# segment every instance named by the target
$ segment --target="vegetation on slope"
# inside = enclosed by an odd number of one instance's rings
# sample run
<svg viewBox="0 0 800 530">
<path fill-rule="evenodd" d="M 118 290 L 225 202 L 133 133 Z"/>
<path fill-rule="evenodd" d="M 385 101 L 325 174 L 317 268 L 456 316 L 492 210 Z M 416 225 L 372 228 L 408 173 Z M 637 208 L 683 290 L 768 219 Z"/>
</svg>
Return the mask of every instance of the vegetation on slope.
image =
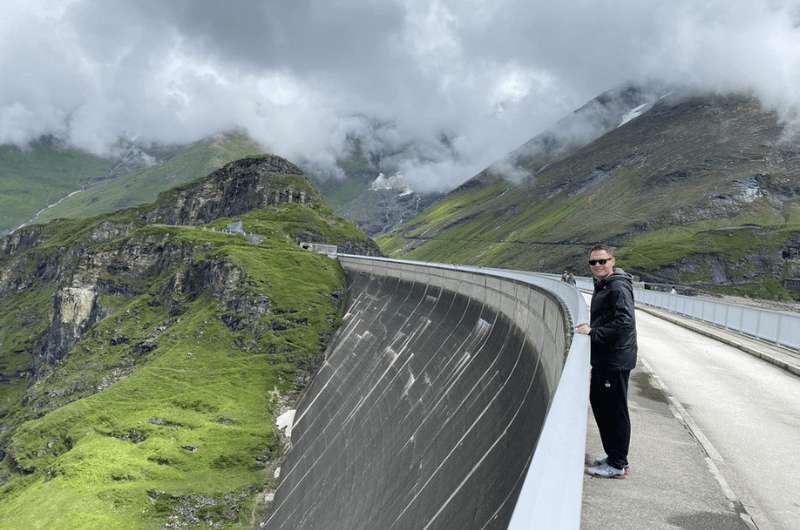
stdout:
<svg viewBox="0 0 800 530">
<path fill-rule="evenodd" d="M 39 210 L 55 202 L 84 185 L 92 179 L 105 173 L 111 167 L 112 162 L 78 150 L 59 147 L 48 141 L 40 141 L 25 149 L 7 145 L 0 146 L 0 227 L 0 235 L 15 228 L 28 220 Z"/>
<path fill-rule="evenodd" d="M 664 100 L 647 113 L 556 162 L 520 185 L 482 178 L 463 186 L 378 243 L 388 255 L 435 261 L 470 263 L 555 272 L 567 267 L 585 271 L 585 251 L 593 242 L 609 242 L 620 247 L 619 265 L 650 280 L 735 287 L 741 292 L 770 292 L 774 296 L 791 296 L 790 292 L 773 289 L 784 278 L 796 273 L 782 255 L 800 246 L 800 177 L 794 163 L 800 156 L 795 146 L 783 142 L 774 114 L 763 112 L 752 99 L 729 97 Z"/>
<path fill-rule="evenodd" d="M 82 221 L 49 223 L 36 247 L 0 260 L 0 268 L 51 264 L 63 274 L 52 281 L 30 282 L 27 288 L 4 292 L 0 322 L 0 445 L 4 457 L 0 463 L 0 528 L 63 528 L 250 527 L 267 507 L 264 498 L 278 483 L 275 474 L 285 443 L 275 426 L 275 418 L 292 403 L 319 362 L 326 342 L 338 325 L 344 301 L 344 275 L 334 260 L 297 249 L 297 237 L 349 244 L 369 241 L 350 223 L 334 216 L 325 205 L 281 203 L 198 226 L 144 225 L 142 215 L 155 207 L 141 207 Z M 69 284 L 90 277 L 97 287 L 102 316 L 61 359 L 49 364 L 36 352 L 48 327 L 55 291 Z M 247 232 L 264 237 L 257 245 L 241 235 L 222 233 L 221 229 L 240 220 Z M 130 225 L 134 228 L 116 237 L 109 227 Z M 276 174 L 276 181 L 291 185 L 290 177 Z M 294 177 L 296 187 L 306 186 L 301 177 Z M 18 275 L 20 280 L 48 271 Z M 162 208 L 172 195 L 159 198 Z"/>
<path fill-rule="evenodd" d="M 164 163 L 137 172 L 120 179 L 116 179 L 101 183 L 64 200 L 56 206 L 42 213 L 36 222 L 46 222 L 58 218 L 84 218 L 154 201 L 160 192 L 193 181 L 201 175 L 206 175 L 232 161 L 248 156 L 262 153 L 263 149 L 246 135 L 242 133 L 220 135 L 210 140 L 200 141 L 181 150 Z"/>
</svg>

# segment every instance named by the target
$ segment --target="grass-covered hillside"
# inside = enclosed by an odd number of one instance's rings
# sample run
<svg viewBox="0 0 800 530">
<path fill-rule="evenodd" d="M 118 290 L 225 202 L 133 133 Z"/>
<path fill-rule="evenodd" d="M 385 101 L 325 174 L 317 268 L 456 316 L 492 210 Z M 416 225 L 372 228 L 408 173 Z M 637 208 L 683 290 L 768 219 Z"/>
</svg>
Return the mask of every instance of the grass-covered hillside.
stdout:
<svg viewBox="0 0 800 530">
<path fill-rule="evenodd" d="M 619 265 L 650 280 L 725 288 L 741 293 L 772 297 L 793 296 L 780 286 L 783 279 L 800 275 L 800 143 L 786 135 L 775 114 L 764 110 L 751 98 L 736 96 L 665 97 L 645 113 L 570 154 L 529 175 L 521 185 L 484 172 L 379 242 L 384 253 L 416 259 L 500 266 L 532 270 L 557 271 L 569 266 L 584 272 L 587 246 L 595 242 L 609 242 L 620 247 Z"/>
<path fill-rule="evenodd" d="M 56 206 L 45 211 L 37 218 L 36 222 L 45 222 L 58 218 L 85 218 L 129 207 L 151 202 L 163 191 L 197 179 L 199 175 L 206 175 L 232 161 L 248 156 L 262 153 L 263 149 L 244 133 L 227 133 L 203 140 L 179 149 L 168 158 L 150 167 L 132 173 L 124 177 L 101 182 L 65 199 Z"/>
<path fill-rule="evenodd" d="M 276 417 L 291 406 L 319 362 L 327 340 L 337 327 L 346 297 L 343 274 L 335 260 L 297 248 L 297 239 L 324 241 L 365 252 L 377 249 L 354 225 L 335 216 L 295 167 L 273 156 L 235 162 L 195 184 L 161 195 L 157 203 L 83 220 L 67 220 L 24 228 L 0 243 L 0 527 L 12 529 L 47 528 L 250 528 L 267 508 L 285 443 L 275 425 Z M 226 233 L 223 229 L 240 220 L 245 233 Z M 257 190 L 244 197 L 240 189 Z"/>
<path fill-rule="evenodd" d="M 0 235 L 12 230 L 32 217 L 35 213 L 85 185 L 92 179 L 103 175 L 111 168 L 113 162 L 79 150 L 62 147 L 52 140 L 45 139 L 24 148 L 8 145 L 0 145 Z"/>
</svg>

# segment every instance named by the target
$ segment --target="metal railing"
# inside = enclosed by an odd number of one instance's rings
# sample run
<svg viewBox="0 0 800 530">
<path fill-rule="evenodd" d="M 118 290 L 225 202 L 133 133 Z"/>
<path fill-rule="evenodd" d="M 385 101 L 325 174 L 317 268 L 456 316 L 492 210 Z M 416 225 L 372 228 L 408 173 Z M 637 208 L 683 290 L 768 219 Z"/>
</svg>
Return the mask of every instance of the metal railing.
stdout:
<svg viewBox="0 0 800 530">
<path fill-rule="evenodd" d="M 744 306 L 702 298 L 662 292 L 639 288 L 634 288 L 635 302 L 656 308 L 665 310 L 697 320 L 709 323 L 796 351 L 800 351 L 800 315 L 796 314 Z M 593 289 L 592 279 L 582 277 L 576 278 L 579 289 Z"/>
</svg>

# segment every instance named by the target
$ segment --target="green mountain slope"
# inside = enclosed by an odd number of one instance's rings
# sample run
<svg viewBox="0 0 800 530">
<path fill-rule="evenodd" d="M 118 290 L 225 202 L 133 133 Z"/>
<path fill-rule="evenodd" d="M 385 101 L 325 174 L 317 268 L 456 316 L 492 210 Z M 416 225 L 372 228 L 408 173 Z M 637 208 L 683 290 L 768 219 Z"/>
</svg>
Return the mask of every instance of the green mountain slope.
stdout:
<svg viewBox="0 0 800 530">
<path fill-rule="evenodd" d="M 800 248 L 800 144 L 787 140 L 775 114 L 763 111 L 753 99 L 737 96 L 665 97 L 644 114 L 531 175 L 519 186 L 496 176 L 475 178 L 378 243 L 386 254 L 428 260 L 483 264 L 532 270 L 557 271 L 569 266 L 583 272 L 587 245 L 601 241 L 620 246 L 620 265 L 650 280 L 736 288 L 761 295 L 785 296 L 780 280 L 800 275 L 796 257 Z"/>
<path fill-rule="evenodd" d="M 32 217 L 35 213 L 85 185 L 93 178 L 102 175 L 111 168 L 112 162 L 78 150 L 59 147 L 54 141 L 46 139 L 32 144 L 28 150 L 6 145 L 0 146 L 0 213 L 0 235 L 12 230 Z"/>
<path fill-rule="evenodd" d="M 170 188 L 192 181 L 217 169 L 230 162 L 247 156 L 261 154 L 264 150 L 244 133 L 230 133 L 220 135 L 183 147 L 167 160 L 150 168 L 144 169 L 124 177 L 102 182 L 64 200 L 56 206 L 47 210 L 40 215 L 36 222 L 45 222 L 58 218 L 84 218 L 150 202 L 156 199 L 159 193 Z"/>
<path fill-rule="evenodd" d="M 163 193 L 155 204 L 84 219 L 26 227 L 0 241 L 0 498 L 0 528 L 60 528 L 251 527 L 264 506 L 264 498 L 276 485 L 275 472 L 286 442 L 275 426 L 276 417 L 290 407 L 320 361 L 327 340 L 338 325 L 345 298 L 344 276 L 336 261 L 297 248 L 298 239 L 331 242 L 351 251 L 374 252 L 378 249 L 353 224 L 335 216 L 296 167 L 274 156 L 235 161 L 203 180 Z M 223 230 L 238 220 L 248 236 Z"/>
</svg>

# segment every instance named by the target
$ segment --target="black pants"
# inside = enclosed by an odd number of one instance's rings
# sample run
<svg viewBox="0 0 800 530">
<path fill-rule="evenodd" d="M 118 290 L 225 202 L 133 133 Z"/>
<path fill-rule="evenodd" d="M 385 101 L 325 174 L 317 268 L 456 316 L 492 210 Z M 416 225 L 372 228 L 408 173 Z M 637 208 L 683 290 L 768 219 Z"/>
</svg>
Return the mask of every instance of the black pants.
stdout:
<svg viewBox="0 0 800 530">
<path fill-rule="evenodd" d="M 590 394 L 590 402 L 599 431 L 603 447 L 608 457 L 608 464 L 619 469 L 629 464 L 627 458 L 629 448 L 631 429 L 627 401 L 627 395 L 630 370 L 612 371 L 601 371 L 593 368 L 591 373 Z"/>
</svg>

